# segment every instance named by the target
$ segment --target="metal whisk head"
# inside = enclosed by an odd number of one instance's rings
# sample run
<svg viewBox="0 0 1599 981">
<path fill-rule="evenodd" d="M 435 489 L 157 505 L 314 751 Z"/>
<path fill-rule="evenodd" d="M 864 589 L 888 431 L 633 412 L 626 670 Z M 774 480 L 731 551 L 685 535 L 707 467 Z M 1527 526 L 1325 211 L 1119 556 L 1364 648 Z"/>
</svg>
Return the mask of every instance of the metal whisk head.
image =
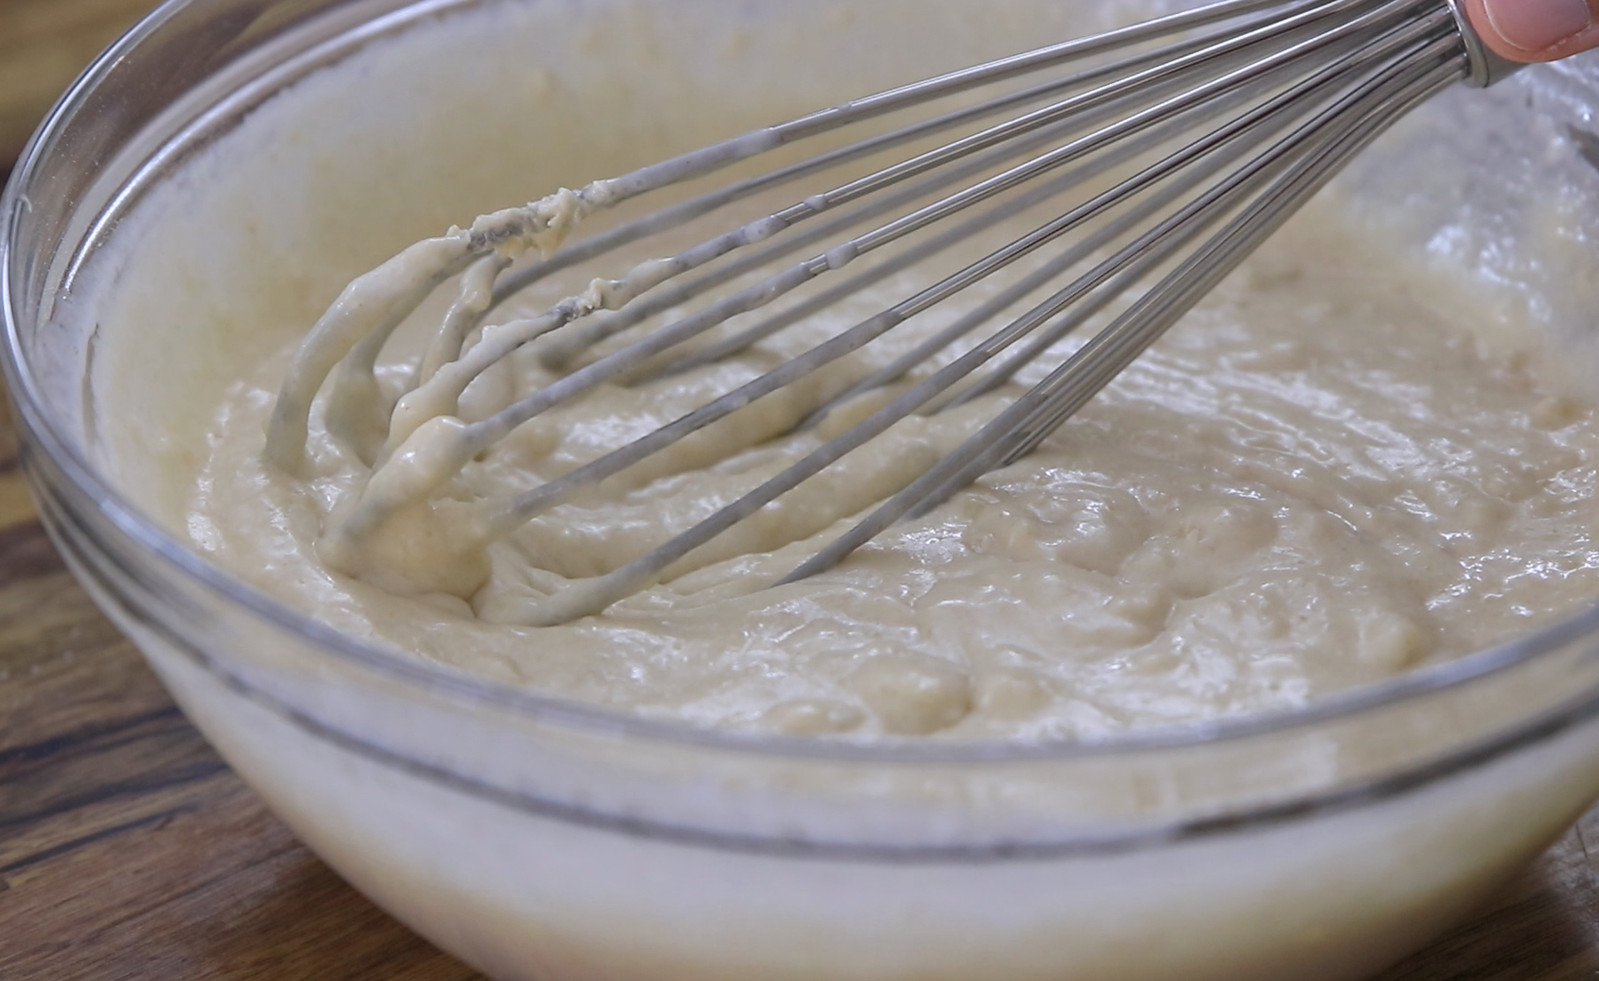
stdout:
<svg viewBox="0 0 1599 981">
<path fill-rule="evenodd" d="M 327 429 L 371 467 L 364 485 L 328 517 L 320 547 L 328 564 L 396 591 L 470 593 L 488 572 L 482 549 L 536 516 L 621 474 L 650 474 L 651 458 L 752 405 L 810 381 L 809 398 L 778 427 L 826 429 L 799 459 L 637 558 L 562 585 L 524 619 L 550 624 L 597 611 L 679 569 L 730 531 L 914 414 L 945 412 L 998 392 L 997 409 L 972 435 L 885 489 L 852 527 L 795 568 L 783 582 L 825 570 L 896 520 L 925 512 L 977 477 L 1033 450 L 1242 260 L 1357 152 L 1408 110 L 1457 79 L 1485 86 L 1509 68 L 1483 50 L 1451 0 L 1226 0 L 1143 24 L 1038 50 L 874 95 L 478 221 L 416 245 L 350 285 L 302 344 L 280 395 L 265 447 L 269 461 L 304 477 L 312 403 L 321 391 Z M 462 481 L 521 425 L 607 385 L 650 385 L 766 343 L 889 282 L 898 300 L 747 377 L 687 413 L 513 493 L 479 496 Z M 691 246 L 587 282 L 539 315 L 496 320 L 492 311 L 526 289 L 582 273 L 623 247 L 648 250 L 655 237 L 725 214 L 737 217 Z M 454 298 L 398 397 L 374 373 L 390 335 L 437 289 Z M 568 245 L 561 242 L 589 215 L 676 184 L 693 193 Z M 462 400 L 513 355 L 555 371 L 537 389 Z M 779 188 L 795 203 L 750 217 L 738 205 Z M 693 181 L 736 164 L 739 177 L 707 191 Z M 1011 227 L 1020 229 L 967 260 L 973 242 Z M 807 139 L 822 145 L 809 157 L 785 157 L 780 149 Z M 743 162 L 775 152 L 783 160 L 762 172 Z M 817 425 L 849 403 L 849 425 Z M 1086 323 L 1097 330 L 1077 347 L 1067 337 Z M 862 511 L 859 501 L 820 524 Z"/>
</svg>

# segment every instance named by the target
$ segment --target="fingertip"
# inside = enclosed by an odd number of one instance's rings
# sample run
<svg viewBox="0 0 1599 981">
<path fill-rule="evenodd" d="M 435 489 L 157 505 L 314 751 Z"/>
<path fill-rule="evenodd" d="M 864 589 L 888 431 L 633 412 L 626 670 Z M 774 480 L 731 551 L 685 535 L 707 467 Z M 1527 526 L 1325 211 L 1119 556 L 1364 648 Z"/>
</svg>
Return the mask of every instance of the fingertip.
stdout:
<svg viewBox="0 0 1599 981">
<path fill-rule="evenodd" d="M 1596 10 L 1599 0 L 1466 0 L 1467 16 L 1485 44 L 1501 56 L 1519 62 L 1537 62 L 1552 61 L 1599 46 L 1599 14 Z"/>
</svg>

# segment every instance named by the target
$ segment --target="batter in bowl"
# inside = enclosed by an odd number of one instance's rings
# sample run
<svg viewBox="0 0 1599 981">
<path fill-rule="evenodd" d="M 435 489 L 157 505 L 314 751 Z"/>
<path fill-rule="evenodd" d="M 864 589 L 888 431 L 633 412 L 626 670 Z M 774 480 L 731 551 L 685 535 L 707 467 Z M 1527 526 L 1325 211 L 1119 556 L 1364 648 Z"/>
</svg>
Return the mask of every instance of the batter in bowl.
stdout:
<svg viewBox="0 0 1599 981">
<path fill-rule="evenodd" d="M 520 624 L 560 582 L 613 568 L 811 446 L 805 433 L 715 465 L 557 509 L 491 549 L 484 567 L 421 589 L 383 579 L 380 562 L 357 578 L 329 570 L 316 544 L 328 516 L 363 472 L 351 451 L 313 424 L 309 472 L 295 476 L 261 460 L 262 433 L 304 316 L 285 317 L 272 300 L 235 304 L 221 333 L 271 339 L 233 347 L 208 341 L 179 346 L 179 377 L 233 380 L 220 395 L 175 396 L 204 420 L 204 454 L 153 456 L 124 451 L 139 440 L 108 439 L 117 469 L 164 501 L 196 549 L 268 593 L 346 632 L 499 681 L 697 724 L 830 736 L 1030 740 L 1079 736 L 1284 708 L 1505 640 L 1599 595 L 1593 500 L 1599 445 L 1587 400 L 1540 367 L 1547 361 L 1531 324 L 1481 323 L 1479 294 L 1420 260 L 1383 251 L 1336 201 L 1323 201 L 1032 457 L 990 476 L 930 516 L 892 528 L 838 569 L 797 584 L 762 589 L 819 546 L 832 525 L 879 498 L 881 474 L 922 464 L 991 416 L 1006 395 L 901 427 L 886 458 L 847 462 L 823 491 L 744 542 L 605 612 L 553 628 Z M 640 391 L 616 390 L 522 429 L 469 477 L 486 487 L 519 488 L 570 469 L 622 428 L 664 423 L 727 383 L 899 298 L 892 280 L 827 321 L 804 325 L 736 363 Z M 98 408 L 105 432 L 124 431 L 140 413 L 110 382 Z M 106 330 L 101 365 L 138 365 L 151 351 L 118 344 L 134 330 Z M 209 165 L 224 171 L 247 167 L 247 144 L 218 146 Z M 498 383 L 525 391 L 545 379 L 527 358 Z M 333 257 L 310 250 L 295 266 L 334 267 Z M 140 297 L 124 297 L 123 317 L 142 317 Z M 267 192 L 294 195 L 293 174 Z M 531 311 L 551 296 L 518 300 Z"/>
<path fill-rule="evenodd" d="M 347 493 L 360 465 L 321 431 L 312 445 L 322 475 L 305 484 L 260 461 L 261 434 L 284 366 L 280 358 L 235 385 L 221 406 L 187 517 L 198 544 L 219 563 L 349 629 L 434 659 L 563 694 L 716 725 L 771 727 L 791 732 L 995 738 L 1061 737 L 1300 705 L 1317 696 L 1501 641 L 1599 593 L 1599 556 L 1591 537 L 1598 446 L 1588 406 L 1539 382 L 1526 356 L 1508 358 L 1456 326 L 1471 313 L 1443 280 L 1396 256 L 1374 253 L 1325 206 L 1267 258 L 1260 258 L 1031 458 L 991 475 L 928 517 L 893 528 L 840 568 L 798 583 L 763 589 L 826 539 L 776 527 L 775 553 L 753 552 L 696 569 L 595 616 L 554 628 L 505 624 L 559 579 L 601 572 L 752 484 L 811 443 L 799 437 L 593 505 L 565 505 L 492 551 L 492 573 L 464 599 L 438 593 L 405 599 L 323 568 L 313 544 L 325 512 Z M 621 427 L 663 423 L 704 400 L 725 377 L 690 378 L 638 392 L 616 389 L 522 432 L 503 451 L 510 473 L 483 467 L 472 479 L 515 483 L 568 469 Z M 921 462 L 996 412 L 996 397 L 950 417 L 934 416 L 899 434 L 894 453 Z M 883 465 L 879 457 L 845 464 L 840 486 L 867 486 Z M 709 376 L 772 362 L 758 354 Z"/>
</svg>

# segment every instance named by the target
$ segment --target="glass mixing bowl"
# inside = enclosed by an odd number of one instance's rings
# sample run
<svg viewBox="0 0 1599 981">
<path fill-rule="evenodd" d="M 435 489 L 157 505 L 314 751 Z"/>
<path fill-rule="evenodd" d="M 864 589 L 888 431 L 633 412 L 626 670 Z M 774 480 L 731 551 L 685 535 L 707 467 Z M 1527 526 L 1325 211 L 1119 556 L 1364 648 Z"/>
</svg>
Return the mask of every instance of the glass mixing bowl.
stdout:
<svg viewBox="0 0 1599 981">
<path fill-rule="evenodd" d="M 596 153 L 625 154 L 628 128 L 676 118 L 685 144 L 737 129 L 776 104 L 799 109 L 903 79 L 907 46 L 926 70 L 956 65 L 1100 20 L 1089 3 L 947 5 L 936 19 L 909 0 L 865 0 L 835 11 L 777 0 L 527 0 L 497 24 L 539 84 L 498 89 L 466 54 L 488 43 L 462 12 L 504 0 L 196 0 L 166 4 L 101 58 L 66 96 L 31 144 L 0 203 L 0 300 L 6 331 L 4 366 L 40 511 L 69 564 L 229 762 L 310 846 L 366 894 L 445 949 L 498 978 L 632 980 L 714 979 L 1356 979 L 1394 960 L 1464 914 L 1557 837 L 1599 794 L 1599 609 L 1588 609 L 1515 642 L 1284 713 L 1050 745 L 849 745 L 697 730 L 477 680 L 339 634 L 209 566 L 181 542 L 165 503 L 107 470 L 90 378 L 99 336 L 96 260 L 121 236 L 155 236 L 199 255 L 254 251 L 257 261 L 170 297 L 175 312 L 270 291 L 301 291 L 309 308 L 404 241 L 551 183 L 518 172 L 536 156 L 542 113 L 597 110 L 614 114 Z M 1525 73 L 1495 91 L 1449 94 L 1380 144 L 1355 171 L 1376 230 L 1477 270 L 1579 349 L 1594 330 L 1599 202 L 1593 108 L 1599 105 L 1599 66 L 1592 60 Z M 207 147 L 249 127 L 282 127 L 271 166 L 302 167 L 313 207 L 281 219 L 340 260 L 311 271 L 262 228 L 203 223 L 210 200 L 250 191 L 208 162 Z M 162 377 L 114 378 L 155 404 L 140 452 L 184 452 L 182 407 L 161 407 Z M 689 114 L 660 102 L 643 64 L 674 64 L 719 111 Z M 399 36 L 439 39 L 353 75 L 325 70 Z M 349 124 L 330 142 L 283 114 L 289 90 L 306 113 L 343 112 Z M 510 120 L 529 134 L 511 153 L 471 153 L 470 136 Z M 419 195 L 442 167 L 456 175 L 453 201 Z M 378 159 L 395 163 L 382 189 L 361 176 Z M 594 175 L 593 162 L 572 151 L 566 181 Z"/>
</svg>

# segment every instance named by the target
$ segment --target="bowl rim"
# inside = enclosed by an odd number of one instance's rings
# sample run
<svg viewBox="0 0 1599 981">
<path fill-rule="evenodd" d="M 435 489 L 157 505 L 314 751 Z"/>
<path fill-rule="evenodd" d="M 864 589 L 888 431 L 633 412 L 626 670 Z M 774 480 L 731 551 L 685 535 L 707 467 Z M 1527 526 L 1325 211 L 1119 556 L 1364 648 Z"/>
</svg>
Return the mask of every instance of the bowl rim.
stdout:
<svg viewBox="0 0 1599 981">
<path fill-rule="evenodd" d="M 815 739 L 735 729 L 712 729 L 489 681 L 333 630 L 202 559 L 144 514 L 95 467 L 50 417 L 25 352 L 13 282 L 13 256 L 19 253 L 25 213 L 33 208 L 27 190 L 48 176 L 57 159 L 48 150 L 56 135 L 74 125 L 86 99 L 97 91 L 111 68 L 165 25 L 181 9 L 198 5 L 202 0 L 166 0 L 96 58 L 63 95 L 27 143 L 0 198 L 0 370 L 17 411 L 13 415 L 24 447 L 39 451 L 59 469 L 68 490 L 130 542 L 208 594 L 355 667 L 379 673 L 424 695 L 438 695 L 492 705 L 558 725 L 719 750 L 874 764 L 967 764 L 1057 760 L 1209 745 L 1345 719 L 1498 675 L 1599 632 L 1599 601 L 1522 637 L 1379 682 L 1335 692 L 1300 707 L 1132 730 L 1112 735 L 1019 742 L 999 740 L 955 743 L 882 741 L 869 744 L 840 739 Z M 386 0 L 387 19 L 401 27 L 415 17 L 479 3 L 485 0 Z M 1574 718 L 1599 700 L 1597 693 L 1560 713 Z M 347 47 L 356 31 L 346 29 L 324 43 L 334 48 Z M 58 489 L 41 487 L 29 467 L 36 495 Z M 308 24 L 326 12 L 327 5 L 307 17 Z"/>
</svg>

